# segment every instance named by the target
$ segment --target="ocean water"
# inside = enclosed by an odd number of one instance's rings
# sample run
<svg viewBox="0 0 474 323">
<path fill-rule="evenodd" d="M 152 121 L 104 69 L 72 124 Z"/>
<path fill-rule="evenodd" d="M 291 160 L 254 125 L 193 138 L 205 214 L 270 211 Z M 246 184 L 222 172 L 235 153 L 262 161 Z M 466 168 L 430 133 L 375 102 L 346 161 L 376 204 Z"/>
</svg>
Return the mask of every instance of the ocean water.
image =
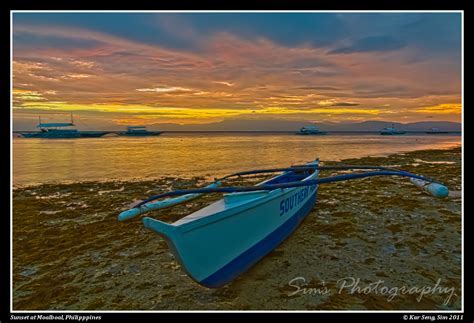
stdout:
<svg viewBox="0 0 474 323">
<path fill-rule="evenodd" d="M 128 137 L 108 136 L 100 138 L 66 139 L 49 139 L 13 138 L 12 144 L 13 154 L 13 185 L 24 185 L 61 182 L 122 180 L 158 178 L 164 176 L 189 177 L 196 176 L 221 176 L 233 172 L 257 168 L 283 167 L 316 159 L 332 161 L 369 156 L 378 156 L 424 149 L 445 149 L 461 145 L 461 135 L 421 135 L 381 136 L 377 134 L 334 134 L 322 136 L 298 136 L 293 134 L 221 133 L 166 133 L 157 137 Z"/>
</svg>

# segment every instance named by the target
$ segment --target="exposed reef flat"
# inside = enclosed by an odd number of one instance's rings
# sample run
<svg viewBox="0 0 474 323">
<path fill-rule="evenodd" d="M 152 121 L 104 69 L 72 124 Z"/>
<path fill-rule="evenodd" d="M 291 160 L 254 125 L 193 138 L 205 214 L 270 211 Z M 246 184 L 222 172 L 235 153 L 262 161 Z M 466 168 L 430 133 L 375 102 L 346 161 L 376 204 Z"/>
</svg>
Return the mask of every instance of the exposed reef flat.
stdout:
<svg viewBox="0 0 474 323">
<path fill-rule="evenodd" d="M 138 218 L 123 223 L 117 221 L 117 215 L 132 202 L 165 190 L 203 186 L 205 178 L 163 178 L 151 181 L 119 182 L 88 182 L 65 184 L 49 184 L 15 188 L 13 194 L 13 310 L 444 310 L 461 309 L 461 148 L 447 150 L 427 150 L 387 156 L 344 160 L 343 163 L 397 166 L 408 171 L 439 179 L 450 187 L 450 196 L 444 199 L 433 198 L 415 187 L 408 180 L 393 177 L 373 178 L 320 186 L 317 205 L 296 232 L 268 256 L 229 285 L 219 289 L 208 289 L 193 282 L 181 269 L 164 242 L 158 235 L 145 229 Z M 171 222 L 203 206 L 216 197 L 211 195 L 173 208 L 155 212 L 150 215 Z M 436 288 L 432 293 L 422 293 L 421 288 Z M 353 282 L 353 288 L 340 288 Z M 251 178 L 247 183 L 255 182 L 258 178 Z"/>
</svg>

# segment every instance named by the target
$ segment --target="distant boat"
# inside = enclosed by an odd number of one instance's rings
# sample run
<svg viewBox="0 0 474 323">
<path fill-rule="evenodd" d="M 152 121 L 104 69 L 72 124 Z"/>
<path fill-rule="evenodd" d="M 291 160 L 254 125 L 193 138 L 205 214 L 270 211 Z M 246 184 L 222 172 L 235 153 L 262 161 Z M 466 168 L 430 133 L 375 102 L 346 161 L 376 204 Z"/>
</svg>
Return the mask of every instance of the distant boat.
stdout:
<svg viewBox="0 0 474 323">
<path fill-rule="evenodd" d="M 438 128 L 433 127 L 431 128 L 427 131 L 426 130 L 426 134 L 446 134 L 449 132 L 447 131 L 442 131 Z"/>
<path fill-rule="evenodd" d="M 392 124 L 392 127 L 387 127 L 383 128 L 380 132 L 381 135 L 401 135 L 406 133 L 407 132 L 399 129 L 396 129 Z"/>
<path fill-rule="evenodd" d="M 299 132 L 296 133 L 299 135 L 323 135 L 327 134 L 327 132 L 321 131 L 315 126 L 311 125 L 309 126 L 305 126 L 300 129 Z"/>
<path fill-rule="evenodd" d="M 161 134 L 163 132 L 157 131 L 148 131 L 145 126 L 128 126 L 126 132 L 120 132 L 119 135 L 126 136 L 157 136 Z"/>
<path fill-rule="evenodd" d="M 34 132 L 24 132 L 20 133 L 23 137 L 28 138 L 44 138 L 49 139 L 72 138 L 80 138 L 101 137 L 110 132 L 96 131 L 80 131 L 76 129 L 72 119 L 72 113 L 71 116 L 71 123 L 41 123 L 41 117 L 39 117 L 39 123 L 36 127 L 40 129 L 40 131 Z"/>
</svg>

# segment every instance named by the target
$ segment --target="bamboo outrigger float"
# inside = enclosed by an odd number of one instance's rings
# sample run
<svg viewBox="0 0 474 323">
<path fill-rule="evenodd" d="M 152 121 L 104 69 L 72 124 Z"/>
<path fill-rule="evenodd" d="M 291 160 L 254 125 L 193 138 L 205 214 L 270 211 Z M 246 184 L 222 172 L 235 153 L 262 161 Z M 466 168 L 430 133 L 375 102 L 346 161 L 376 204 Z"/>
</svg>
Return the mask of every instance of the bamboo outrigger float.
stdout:
<svg viewBox="0 0 474 323">
<path fill-rule="evenodd" d="M 446 197 L 449 192 L 446 186 L 434 180 L 404 171 L 378 166 L 352 166 L 348 165 L 322 166 L 316 160 L 306 164 L 285 168 L 249 171 L 232 174 L 219 179 L 204 188 L 172 191 L 153 196 L 139 203 L 132 208 L 121 213 L 118 218 L 121 221 L 155 210 L 172 206 L 209 193 L 225 193 L 223 198 L 171 224 L 148 217 L 143 218 L 143 224 L 163 237 L 183 268 L 192 279 L 205 287 L 216 288 L 225 285 L 252 266 L 275 248 L 290 235 L 310 212 L 316 203 L 317 190 L 320 184 L 377 176 L 398 176 L 411 178 L 414 184 L 436 197 Z M 278 172 L 283 173 L 253 186 L 241 187 L 222 187 L 222 182 L 231 177 Z M 346 170 L 349 169 L 367 170 L 362 172 L 319 178 L 320 171 L 329 170 Z"/>
</svg>

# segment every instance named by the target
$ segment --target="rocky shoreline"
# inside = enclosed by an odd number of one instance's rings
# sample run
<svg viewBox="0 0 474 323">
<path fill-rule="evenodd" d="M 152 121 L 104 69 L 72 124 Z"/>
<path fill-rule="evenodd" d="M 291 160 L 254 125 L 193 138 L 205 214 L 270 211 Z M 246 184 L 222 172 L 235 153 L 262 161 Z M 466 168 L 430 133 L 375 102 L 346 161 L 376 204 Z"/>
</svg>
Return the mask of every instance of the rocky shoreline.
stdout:
<svg viewBox="0 0 474 323">
<path fill-rule="evenodd" d="M 90 182 L 66 184 L 49 184 L 15 188 L 13 194 L 13 310 L 459 310 L 461 304 L 461 148 L 446 150 L 427 150 L 387 156 L 344 160 L 344 163 L 394 166 L 440 180 L 450 188 L 450 197 L 443 199 L 435 199 L 416 188 L 409 181 L 396 178 L 376 178 L 326 185 L 319 189 L 317 205 L 298 230 L 286 241 L 253 268 L 225 287 L 213 290 L 198 285 L 184 273 L 160 237 L 142 226 L 139 218 L 119 223 L 116 216 L 134 201 L 162 191 L 202 186 L 207 179 L 197 177 L 179 179 L 167 177 L 151 181 L 121 182 Z M 171 222 L 203 206 L 217 197 L 213 195 L 152 214 Z M 252 177 L 247 184 L 260 179 Z"/>
</svg>

